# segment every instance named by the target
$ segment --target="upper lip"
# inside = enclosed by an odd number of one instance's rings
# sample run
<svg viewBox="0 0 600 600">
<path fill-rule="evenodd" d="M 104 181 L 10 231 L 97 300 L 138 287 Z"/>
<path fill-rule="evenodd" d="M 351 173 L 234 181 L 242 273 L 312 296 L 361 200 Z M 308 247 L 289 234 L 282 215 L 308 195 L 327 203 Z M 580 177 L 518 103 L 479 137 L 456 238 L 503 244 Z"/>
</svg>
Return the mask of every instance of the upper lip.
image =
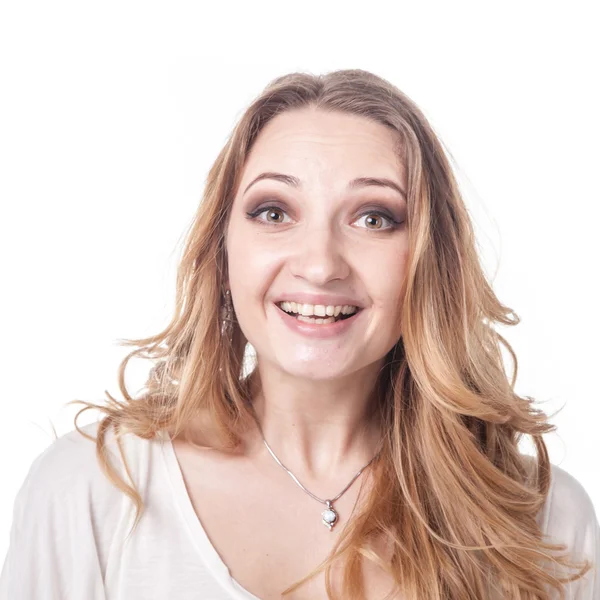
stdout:
<svg viewBox="0 0 600 600">
<path fill-rule="evenodd" d="M 283 301 L 294 302 L 299 302 L 305 304 L 329 306 L 327 305 L 338 306 L 348 305 L 363 308 L 360 302 L 348 296 L 323 294 L 317 294 L 298 292 L 296 293 L 287 293 L 279 295 L 275 301 L 275 303 L 279 303 Z"/>
</svg>

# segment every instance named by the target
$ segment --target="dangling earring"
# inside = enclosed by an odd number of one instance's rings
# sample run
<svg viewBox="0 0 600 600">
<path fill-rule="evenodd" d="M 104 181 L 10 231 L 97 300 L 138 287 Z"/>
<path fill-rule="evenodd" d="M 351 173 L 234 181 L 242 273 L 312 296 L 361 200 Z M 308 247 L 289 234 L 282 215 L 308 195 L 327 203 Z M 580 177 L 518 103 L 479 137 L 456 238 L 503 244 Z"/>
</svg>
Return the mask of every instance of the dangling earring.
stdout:
<svg viewBox="0 0 600 600">
<path fill-rule="evenodd" d="M 231 293 L 228 288 L 225 292 L 225 299 L 221 306 L 221 335 L 225 337 L 230 338 L 232 333 L 233 327 L 233 307 L 231 297 Z"/>
</svg>

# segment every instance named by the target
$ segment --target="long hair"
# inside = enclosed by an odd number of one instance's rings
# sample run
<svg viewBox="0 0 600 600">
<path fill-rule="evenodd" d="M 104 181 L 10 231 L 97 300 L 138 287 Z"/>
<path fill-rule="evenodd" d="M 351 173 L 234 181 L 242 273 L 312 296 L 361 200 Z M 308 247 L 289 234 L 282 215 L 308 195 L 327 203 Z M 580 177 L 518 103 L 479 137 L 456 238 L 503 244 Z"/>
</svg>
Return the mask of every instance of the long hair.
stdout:
<svg viewBox="0 0 600 600">
<path fill-rule="evenodd" d="M 546 501 L 550 485 L 550 462 L 543 435 L 556 429 L 544 412 L 534 407 L 532 397 L 516 395 L 517 360 L 514 351 L 495 325 L 516 326 L 521 319 L 497 298 L 480 265 L 473 228 L 443 145 L 416 104 L 386 80 L 363 70 L 341 70 L 318 76 L 297 72 L 274 79 L 242 115 L 210 170 L 203 196 L 187 236 L 177 273 L 176 304 L 173 317 L 164 330 L 149 338 L 120 341 L 134 348 L 120 364 L 118 379 L 123 401 L 108 395 L 103 405 L 74 399 L 85 406 L 75 417 L 75 429 L 80 414 L 92 408 L 103 412 L 95 440 L 97 457 L 106 476 L 136 504 L 135 530 L 145 507 L 128 471 L 130 486 L 109 463 L 105 435 L 112 426 L 123 459 L 120 437 L 127 432 L 151 440 L 163 429 L 196 445 L 185 425 L 207 414 L 221 448 L 235 449 L 244 431 L 256 425 L 251 405 L 251 385 L 257 369 L 244 373 L 247 341 L 235 318 L 230 336 L 221 335 L 221 312 L 227 261 L 225 232 L 244 162 L 259 132 L 271 119 L 285 111 L 309 107 L 358 115 L 382 124 L 397 133 L 402 159 L 407 171 L 407 189 L 409 252 L 403 292 L 401 337 L 385 358 L 376 388 L 383 421 L 384 446 L 373 468 L 373 487 L 325 561 L 283 593 L 289 593 L 324 569 L 328 597 L 335 598 L 330 572 L 334 563 L 343 563 L 342 597 L 349 600 L 365 598 L 360 569 L 366 559 L 386 571 L 406 598 L 425 600 L 478 600 L 498 596 L 518 600 L 548 599 L 550 585 L 564 595 L 563 584 L 583 576 L 592 566 L 589 562 L 569 563 L 569 554 L 553 555 L 568 548 L 544 542 L 536 516 Z M 132 397 L 125 386 L 125 367 L 134 356 L 153 361 L 148 380 L 136 397 Z M 537 450 L 533 463 L 517 449 L 523 435 L 531 436 Z M 549 566 L 578 567 L 577 572 L 560 579 Z M 512 358 L 513 374 L 509 380 L 501 353 L 502 345 Z"/>
</svg>

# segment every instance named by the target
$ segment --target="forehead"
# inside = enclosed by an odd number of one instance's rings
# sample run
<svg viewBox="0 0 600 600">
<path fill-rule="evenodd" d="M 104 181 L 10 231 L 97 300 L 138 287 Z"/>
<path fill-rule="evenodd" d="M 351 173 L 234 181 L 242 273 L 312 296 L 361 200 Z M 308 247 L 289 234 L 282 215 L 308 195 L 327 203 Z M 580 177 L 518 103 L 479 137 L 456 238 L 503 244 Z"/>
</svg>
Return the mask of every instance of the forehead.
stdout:
<svg viewBox="0 0 600 600">
<path fill-rule="evenodd" d="M 305 108 L 287 111 L 273 118 L 259 133 L 247 158 L 244 170 L 243 181 L 261 170 L 279 170 L 300 176 L 314 173 L 323 176 L 327 173 L 344 177 L 365 176 L 397 177 L 402 175 L 402 167 L 399 155 L 399 134 L 383 124 L 361 116 L 340 112 L 330 112 L 314 108 Z"/>
</svg>

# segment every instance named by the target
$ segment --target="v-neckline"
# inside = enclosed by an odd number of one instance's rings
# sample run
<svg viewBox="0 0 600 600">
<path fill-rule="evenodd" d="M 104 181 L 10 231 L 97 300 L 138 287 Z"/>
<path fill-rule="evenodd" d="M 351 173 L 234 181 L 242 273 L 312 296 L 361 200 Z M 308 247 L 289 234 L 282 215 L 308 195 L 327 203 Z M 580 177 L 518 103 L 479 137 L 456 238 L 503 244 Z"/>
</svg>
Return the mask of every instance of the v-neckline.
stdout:
<svg viewBox="0 0 600 600">
<path fill-rule="evenodd" d="M 160 446 L 173 497 L 198 553 L 217 581 L 237 600 L 262 600 L 246 589 L 233 578 L 229 570 L 209 538 L 197 515 L 186 487 L 185 480 L 170 437 L 166 430 L 161 430 L 161 441 Z"/>
</svg>

